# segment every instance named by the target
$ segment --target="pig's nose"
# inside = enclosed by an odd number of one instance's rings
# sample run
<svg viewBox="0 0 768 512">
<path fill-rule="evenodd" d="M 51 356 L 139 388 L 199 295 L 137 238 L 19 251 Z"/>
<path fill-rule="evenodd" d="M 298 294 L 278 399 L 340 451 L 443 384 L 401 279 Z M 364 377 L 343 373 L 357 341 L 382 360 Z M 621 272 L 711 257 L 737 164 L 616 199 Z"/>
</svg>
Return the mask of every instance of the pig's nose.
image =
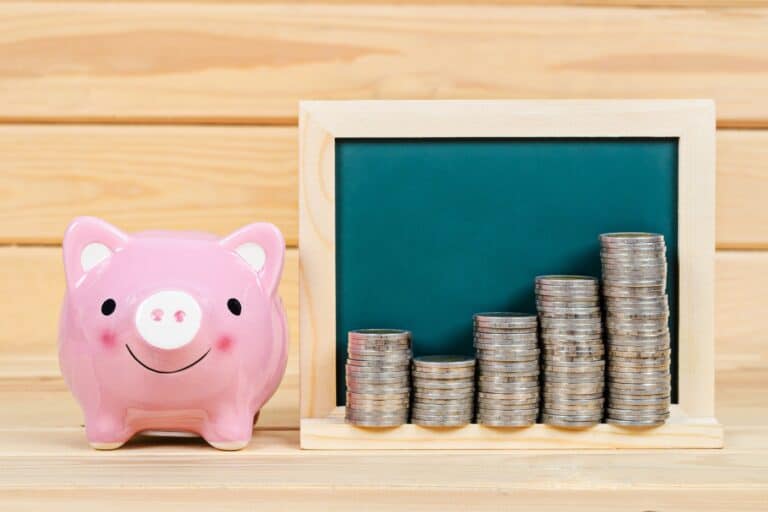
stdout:
<svg viewBox="0 0 768 512">
<path fill-rule="evenodd" d="M 145 341 L 154 347 L 168 350 L 181 347 L 192 341 L 200 328 L 202 313 L 199 304 L 191 295 L 180 291 L 169 290 L 155 293 L 141 302 L 136 312 L 135 322 L 138 332 Z"/>
</svg>

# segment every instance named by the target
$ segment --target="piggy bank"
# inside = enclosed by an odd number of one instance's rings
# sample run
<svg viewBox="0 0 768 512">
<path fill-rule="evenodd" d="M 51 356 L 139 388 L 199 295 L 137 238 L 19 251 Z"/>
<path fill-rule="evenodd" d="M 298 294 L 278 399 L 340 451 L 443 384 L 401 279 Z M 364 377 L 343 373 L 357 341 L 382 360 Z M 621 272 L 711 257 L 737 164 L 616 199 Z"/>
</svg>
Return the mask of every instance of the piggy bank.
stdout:
<svg viewBox="0 0 768 512">
<path fill-rule="evenodd" d="M 67 287 L 61 315 L 59 338 L 59 358 L 64 379 L 84 411 L 86 438 L 95 449 L 119 448 L 137 432 L 149 430 L 182 431 L 200 435 L 213 447 L 226 450 L 241 449 L 249 443 L 258 411 L 277 389 L 285 370 L 287 357 L 287 327 L 284 309 L 277 292 L 284 261 L 284 240 L 278 228 L 268 223 L 251 224 L 221 239 L 204 233 L 176 232 L 147 232 L 130 235 L 97 218 L 81 217 L 71 223 L 62 242 Z"/>
</svg>

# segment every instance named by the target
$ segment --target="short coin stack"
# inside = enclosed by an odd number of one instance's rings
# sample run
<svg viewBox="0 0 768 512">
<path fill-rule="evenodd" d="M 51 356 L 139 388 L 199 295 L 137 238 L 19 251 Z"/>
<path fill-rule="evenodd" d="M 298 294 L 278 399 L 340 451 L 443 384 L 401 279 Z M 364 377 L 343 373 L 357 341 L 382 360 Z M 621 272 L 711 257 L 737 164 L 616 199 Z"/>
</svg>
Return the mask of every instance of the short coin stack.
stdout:
<svg viewBox="0 0 768 512">
<path fill-rule="evenodd" d="M 552 425 L 578 427 L 594 425 L 600 422 L 603 416 L 603 399 L 605 366 L 598 279 L 586 276 L 551 275 L 536 277 L 536 298 L 541 330 L 541 340 L 543 351 L 543 379 L 542 422 Z"/>
<path fill-rule="evenodd" d="M 479 369 L 478 388 L 479 386 L 477 423 L 492 426 L 522 426 L 535 424 L 539 411 L 539 350 L 537 340 L 537 315 L 521 313 L 494 312 L 474 314 L 474 341 Z"/>
<path fill-rule="evenodd" d="M 348 357 L 346 365 L 346 382 L 347 386 L 345 419 L 349 423 L 361 426 L 396 426 L 406 423 L 408 419 L 410 392 L 409 381 L 409 371 L 411 356 L 411 335 L 409 331 L 386 329 L 362 329 L 348 332 Z"/>
<path fill-rule="evenodd" d="M 670 335 L 668 326 L 669 308 L 666 292 L 667 266 L 663 235 L 647 233 L 609 233 L 600 236 L 602 269 L 604 283 L 603 292 L 605 301 L 608 360 L 608 401 L 606 414 L 608 423 L 631 426 L 650 426 L 663 424 L 669 415 L 670 397 Z"/>
<path fill-rule="evenodd" d="M 414 357 L 412 369 L 414 396 L 412 408 L 412 423 L 424 426 L 461 426 L 472 422 L 474 410 L 474 396 L 475 362 L 474 358 L 461 356 L 439 356 Z"/>
</svg>

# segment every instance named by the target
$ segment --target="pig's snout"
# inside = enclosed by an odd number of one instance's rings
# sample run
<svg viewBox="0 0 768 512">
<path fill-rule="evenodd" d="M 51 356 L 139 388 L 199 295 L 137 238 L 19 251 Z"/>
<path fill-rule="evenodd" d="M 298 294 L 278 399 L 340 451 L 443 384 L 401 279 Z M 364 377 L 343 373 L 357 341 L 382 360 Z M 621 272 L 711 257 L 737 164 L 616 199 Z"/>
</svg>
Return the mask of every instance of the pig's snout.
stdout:
<svg viewBox="0 0 768 512">
<path fill-rule="evenodd" d="M 179 348 L 191 342 L 200 328 L 202 313 L 199 303 L 190 295 L 180 291 L 170 290 L 155 293 L 142 301 L 136 311 L 135 323 L 140 336 L 149 344 L 157 348 L 169 350 Z"/>
</svg>

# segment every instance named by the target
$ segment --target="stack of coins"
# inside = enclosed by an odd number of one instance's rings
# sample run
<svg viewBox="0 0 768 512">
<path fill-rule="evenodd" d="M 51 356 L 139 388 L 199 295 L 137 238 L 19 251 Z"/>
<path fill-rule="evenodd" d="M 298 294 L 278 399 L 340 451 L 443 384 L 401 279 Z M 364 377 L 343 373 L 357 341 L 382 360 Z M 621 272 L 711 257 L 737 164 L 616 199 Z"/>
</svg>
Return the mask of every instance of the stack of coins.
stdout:
<svg viewBox="0 0 768 512">
<path fill-rule="evenodd" d="M 551 275 L 536 277 L 536 298 L 541 330 L 541 340 L 543 352 L 543 385 L 542 422 L 552 425 L 576 427 L 590 426 L 599 423 L 603 417 L 605 364 L 598 279 L 586 276 Z"/>
<path fill-rule="evenodd" d="M 474 343 L 479 367 L 478 388 L 479 386 L 477 423 L 492 426 L 521 426 L 530 425 L 536 422 L 539 411 L 539 350 L 537 340 L 537 318 L 535 314 L 496 312 L 474 314 Z"/>
<path fill-rule="evenodd" d="M 608 423 L 630 426 L 651 426 L 663 424 L 669 415 L 670 397 L 670 335 L 668 326 L 669 312 L 668 299 L 666 293 L 667 265 L 663 235 L 647 233 L 609 233 L 600 236 L 602 269 L 604 282 L 603 293 L 605 302 L 608 358 L 608 401 L 606 413 Z"/>
<path fill-rule="evenodd" d="M 349 423 L 361 426 L 396 426 L 406 423 L 408 419 L 410 394 L 409 377 L 409 369 L 411 357 L 411 333 L 403 330 L 381 329 L 365 329 L 348 332 L 348 358 L 346 364 L 346 381 L 347 387 L 345 420 Z"/>
<path fill-rule="evenodd" d="M 426 356 L 414 358 L 412 371 L 414 394 L 412 409 L 412 423 L 424 426 L 459 426 L 468 424 L 473 420 L 474 403 L 475 360 L 471 357 L 457 356 Z"/>
</svg>

